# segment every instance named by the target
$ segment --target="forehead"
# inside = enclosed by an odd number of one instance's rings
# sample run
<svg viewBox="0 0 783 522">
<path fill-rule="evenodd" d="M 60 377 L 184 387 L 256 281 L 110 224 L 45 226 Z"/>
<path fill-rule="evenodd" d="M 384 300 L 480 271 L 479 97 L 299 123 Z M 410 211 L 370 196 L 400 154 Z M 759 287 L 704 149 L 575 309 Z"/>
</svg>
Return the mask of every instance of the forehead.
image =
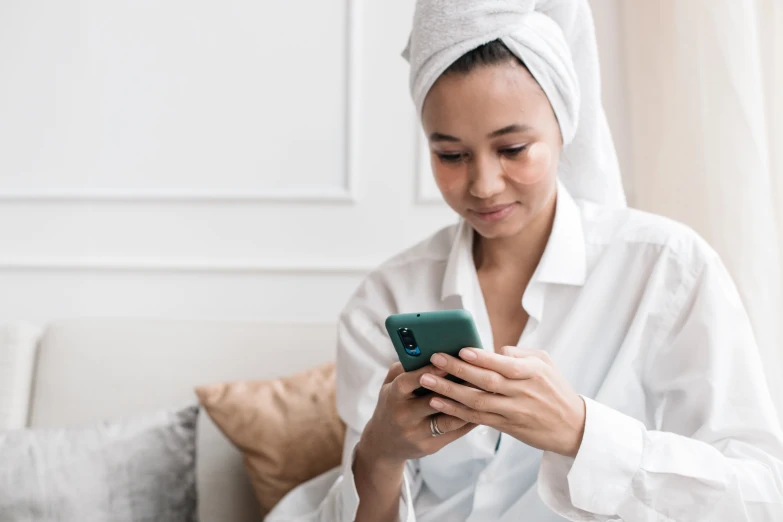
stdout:
<svg viewBox="0 0 783 522">
<path fill-rule="evenodd" d="M 481 66 L 466 74 L 453 73 L 441 76 L 435 83 L 425 99 L 422 111 L 422 122 L 426 132 L 441 131 L 464 132 L 468 129 L 492 131 L 512 123 L 535 124 L 536 120 L 546 116 L 551 109 L 548 99 L 536 81 L 526 68 L 514 62 L 509 61 L 505 63 Z"/>
</svg>

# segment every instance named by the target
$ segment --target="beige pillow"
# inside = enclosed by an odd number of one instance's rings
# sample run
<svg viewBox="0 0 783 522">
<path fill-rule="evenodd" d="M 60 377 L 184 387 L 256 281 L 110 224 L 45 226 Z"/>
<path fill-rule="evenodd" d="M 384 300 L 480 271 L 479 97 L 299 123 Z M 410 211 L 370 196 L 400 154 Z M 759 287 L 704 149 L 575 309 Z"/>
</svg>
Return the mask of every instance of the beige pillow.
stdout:
<svg viewBox="0 0 783 522">
<path fill-rule="evenodd" d="M 246 469 L 264 515 L 288 492 L 298 485 L 340 464 L 345 433 L 345 426 L 337 414 L 335 396 L 335 368 L 333 362 L 295 375 L 273 380 L 211 384 L 198 387 L 196 393 L 208 414 L 224 434 L 243 454 Z"/>
</svg>

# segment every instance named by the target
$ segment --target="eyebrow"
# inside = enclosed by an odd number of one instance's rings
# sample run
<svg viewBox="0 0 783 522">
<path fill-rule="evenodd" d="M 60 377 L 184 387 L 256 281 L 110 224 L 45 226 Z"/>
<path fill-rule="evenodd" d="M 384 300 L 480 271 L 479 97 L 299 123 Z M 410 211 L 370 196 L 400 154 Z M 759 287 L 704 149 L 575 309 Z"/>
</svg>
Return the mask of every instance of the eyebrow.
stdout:
<svg viewBox="0 0 783 522">
<path fill-rule="evenodd" d="M 491 133 L 488 137 L 492 138 L 500 136 L 507 134 L 518 132 L 524 132 L 529 131 L 532 129 L 529 125 L 519 124 L 513 124 L 497 130 Z"/>
<path fill-rule="evenodd" d="M 448 135 L 436 132 L 434 132 L 429 136 L 430 142 L 460 142 L 460 139 L 453 136 Z"/>
<path fill-rule="evenodd" d="M 488 136 L 489 138 L 493 138 L 512 133 L 519 132 L 525 132 L 531 130 L 530 125 L 518 124 L 512 124 L 492 132 Z M 429 137 L 431 142 L 460 142 L 461 140 L 457 137 L 437 132 L 433 132 Z"/>
</svg>

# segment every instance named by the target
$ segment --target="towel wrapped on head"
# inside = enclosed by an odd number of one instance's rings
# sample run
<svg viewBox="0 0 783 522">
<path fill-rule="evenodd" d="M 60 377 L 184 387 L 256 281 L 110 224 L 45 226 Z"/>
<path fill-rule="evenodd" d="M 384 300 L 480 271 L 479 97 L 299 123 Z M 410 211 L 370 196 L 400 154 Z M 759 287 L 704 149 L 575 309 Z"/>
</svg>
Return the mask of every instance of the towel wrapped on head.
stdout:
<svg viewBox="0 0 783 522">
<path fill-rule="evenodd" d="M 410 89 L 419 117 L 428 92 L 447 68 L 464 54 L 488 42 L 499 40 L 522 61 L 539 84 L 549 100 L 559 124 L 564 145 L 558 175 L 574 197 L 613 206 L 625 206 L 625 200 L 616 155 L 600 97 L 600 73 L 592 14 L 586 0 L 417 0 L 411 35 L 403 55 L 410 63 Z"/>
</svg>

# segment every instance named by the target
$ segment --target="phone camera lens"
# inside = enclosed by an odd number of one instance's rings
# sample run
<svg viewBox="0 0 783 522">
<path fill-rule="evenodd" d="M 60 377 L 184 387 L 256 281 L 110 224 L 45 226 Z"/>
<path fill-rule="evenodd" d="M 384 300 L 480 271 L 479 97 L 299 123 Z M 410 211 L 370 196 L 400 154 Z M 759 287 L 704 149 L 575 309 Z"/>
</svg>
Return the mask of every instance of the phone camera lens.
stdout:
<svg viewBox="0 0 783 522">
<path fill-rule="evenodd" d="M 408 355 L 413 356 L 418 356 L 422 353 L 415 338 L 412 332 L 407 328 L 402 328 L 398 330 L 398 334 L 405 350 Z"/>
</svg>

